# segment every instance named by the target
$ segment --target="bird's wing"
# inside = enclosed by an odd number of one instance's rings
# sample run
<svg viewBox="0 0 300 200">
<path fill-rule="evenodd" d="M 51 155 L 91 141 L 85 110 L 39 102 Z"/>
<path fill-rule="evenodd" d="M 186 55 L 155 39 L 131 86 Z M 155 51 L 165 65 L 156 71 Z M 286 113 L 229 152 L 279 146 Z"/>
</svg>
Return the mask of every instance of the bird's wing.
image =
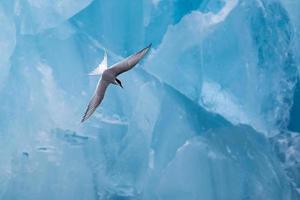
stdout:
<svg viewBox="0 0 300 200">
<path fill-rule="evenodd" d="M 102 61 L 97 68 L 93 70 L 93 71 L 88 74 L 90 75 L 100 75 L 108 68 L 107 55 L 106 51 L 105 51 L 103 60 Z"/>
<path fill-rule="evenodd" d="M 127 71 L 131 69 L 141 60 L 151 47 L 151 43 L 150 45 L 136 53 L 132 55 L 118 63 L 117 63 L 110 68 L 108 70 L 112 72 L 115 76 L 119 76 L 118 75 Z"/>
<path fill-rule="evenodd" d="M 81 121 L 82 122 L 86 121 L 94 112 L 98 106 L 99 106 L 102 101 L 103 100 L 106 89 L 108 87 L 109 83 L 106 81 L 102 79 L 100 80 L 99 81 L 93 97 L 92 98 L 89 103 L 85 113 Z"/>
</svg>

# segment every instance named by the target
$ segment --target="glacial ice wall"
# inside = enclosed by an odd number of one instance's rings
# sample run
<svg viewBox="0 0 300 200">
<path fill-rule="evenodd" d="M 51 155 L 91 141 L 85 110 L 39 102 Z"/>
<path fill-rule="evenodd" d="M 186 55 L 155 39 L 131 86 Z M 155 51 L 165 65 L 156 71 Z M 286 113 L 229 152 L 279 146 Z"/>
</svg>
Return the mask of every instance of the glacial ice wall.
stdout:
<svg viewBox="0 0 300 200">
<path fill-rule="evenodd" d="M 299 78 L 299 14 L 300 4 L 292 0 L 112 0 L 80 0 L 76 1 L 40 0 L 2 0 L 0 4 L 0 47 L 2 51 L 0 58 L 0 146 L 0 199 L 52 199 L 194 199 L 246 199 L 279 199 L 299 199 L 299 143 L 297 119 L 300 101 L 297 82 Z M 102 60 L 105 48 L 108 53 L 108 63 L 112 64 L 152 42 L 153 48 L 147 57 L 133 70 L 120 76 L 124 86 L 124 90 L 111 86 L 107 92 L 105 99 L 91 119 L 83 124 L 79 123 L 83 113 L 97 83 L 97 78 L 86 75 Z"/>
</svg>

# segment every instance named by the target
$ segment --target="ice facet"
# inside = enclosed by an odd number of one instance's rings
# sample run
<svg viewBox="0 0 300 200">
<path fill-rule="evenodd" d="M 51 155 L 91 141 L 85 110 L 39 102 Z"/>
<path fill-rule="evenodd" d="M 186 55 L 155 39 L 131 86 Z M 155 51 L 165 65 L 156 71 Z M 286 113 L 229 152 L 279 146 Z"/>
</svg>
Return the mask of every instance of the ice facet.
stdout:
<svg viewBox="0 0 300 200">
<path fill-rule="evenodd" d="M 19 30 L 21 34 L 35 34 L 41 32 L 46 29 L 52 28 L 57 26 L 74 15 L 87 6 L 93 1 L 91 0 L 81 0 L 75 2 L 71 0 L 66 0 L 62 1 L 58 0 L 41 0 L 37 1 L 33 0 L 14 0 L 14 13 L 16 17 L 17 23 L 19 26 Z"/>
<path fill-rule="evenodd" d="M 0 91 L 8 75 L 10 68 L 11 65 L 10 58 L 12 55 L 15 48 L 16 42 L 16 33 L 15 26 L 13 22 L 12 17 L 5 12 L 5 10 L 1 4 L 0 5 L 0 19 L 2 32 L 1 30 L 0 35 L 0 47 L 2 54 L 1 52 L 0 61 L 0 68 L 1 72 L 0 77 Z"/>
</svg>

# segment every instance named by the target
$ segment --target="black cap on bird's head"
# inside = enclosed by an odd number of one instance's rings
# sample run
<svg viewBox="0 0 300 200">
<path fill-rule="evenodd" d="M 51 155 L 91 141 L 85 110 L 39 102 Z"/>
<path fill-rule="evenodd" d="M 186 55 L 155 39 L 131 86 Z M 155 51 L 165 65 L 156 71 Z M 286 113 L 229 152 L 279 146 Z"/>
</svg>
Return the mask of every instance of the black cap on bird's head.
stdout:
<svg viewBox="0 0 300 200">
<path fill-rule="evenodd" d="M 122 89 L 123 88 L 122 84 L 120 80 L 116 78 L 116 82 L 118 86 L 119 85 Z"/>
</svg>

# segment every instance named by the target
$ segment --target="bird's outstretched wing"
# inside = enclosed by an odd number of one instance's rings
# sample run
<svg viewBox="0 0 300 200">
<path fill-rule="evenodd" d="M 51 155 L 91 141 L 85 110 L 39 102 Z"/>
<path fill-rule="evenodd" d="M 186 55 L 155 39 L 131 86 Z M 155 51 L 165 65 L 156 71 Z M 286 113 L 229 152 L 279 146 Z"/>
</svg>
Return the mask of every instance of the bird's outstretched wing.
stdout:
<svg viewBox="0 0 300 200">
<path fill-rule="evenodd" d="M 114 64 L 111 68 L 107 69 L 110 71 L 116 76 L 129 70 L 133 68 L 145 55 L 151 47 L 151 43 L 150 45 L 136 53 L 132 55 L 118 63 Z"/>
<path fill-rule="evenodd" d="M 104 53 L 104 57 L 102 61 L 97 68 L 93 70 L 93 71 L 88 74 L 91 75 L 100 75 L 108 68 L 107 55 L 106 50 Z"/>
<path fill-rule="evenodd" d="M 106 81 L 102 79 L 100 80 L 99 81 L 93 97 L 92 98 L 89 103 L 86 111 L 81 121 L 82 122 L 86 121 L 94 112 L 98 106 L 99 106 L 102 101 L 103 100 L 106 89 L 108 87 L 109 83 Z"/>
</svg>

